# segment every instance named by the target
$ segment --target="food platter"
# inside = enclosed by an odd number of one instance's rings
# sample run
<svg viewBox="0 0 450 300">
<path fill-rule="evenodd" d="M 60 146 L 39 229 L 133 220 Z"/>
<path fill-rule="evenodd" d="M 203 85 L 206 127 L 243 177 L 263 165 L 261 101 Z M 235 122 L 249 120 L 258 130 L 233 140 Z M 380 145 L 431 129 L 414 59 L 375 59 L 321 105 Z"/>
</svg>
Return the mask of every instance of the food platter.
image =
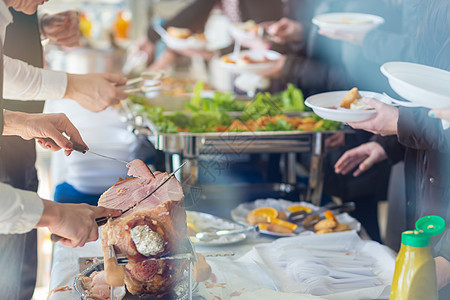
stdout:
<svg viewBox="0 0 450 300">
<path fill-rule="evenodd" d="M 381 17 L 375 15 L 359 13 L 330 13 L 326 14 L 319 15 L 313 18 L 312 22 L 316 25 L 321 29 L 329 32 L 340 31 L 358 33 L 364 33 L 369 31 L 384 23 L 384 19 Z"/>
<path fill-rule="evenodd" d="M 244 226 L 231 221 L 210 214 L 192 211 L 187 211 L 187 220 L 196 226 L 199 232 L 215 231 L 222 230 L 226 230 L 243 229 Z M 211 246 L 231 244 L 239 242 L 246 239 L 246 234 L 244 233 L 237 234 L 228 236 L 224 236 L 208 241 L 201 241 L 192 236 L 190 237 L 192 242 L 197 245 L 202 246 Z"/>
<path fill-rule="evenodd" d="M 312 209 L 313 212 L 319 210 L 319 207 L 315 206 L 310 203 L 306 202 L 295 202 L 282 199 L 277 199 L 270 198 L 266 199 L 259 199 L 252 202 L 243 203 L 239 205 L 231 211 L 231 216 L 234 221 L 245 226 L 249 226 L 247 219 L 247 214 L 251 211 L 256 208 L 268 207 L 272 207 L 278 210 L 283 212 L 288 213 L 287 207 L 292 206 L 297 204 Z M 346 213 L 343 213 L 336 216 L 337 219 L 340 223 L 349 225 L 350 229 L 353 230 L 359 231 L 361 226 L 359 222 L 355 219 Z M 286 234 L 278 233 L 260 229 L 261 233 L 273 236 L 280 237 L 293 236 L 304 231 L 306 231 L 300 227 L 294 231 L 294 234 Z"/>
<path fill-rule="evenodd" d="M 240 51 L 238 55 L 231 53 L 222 57 L 222 59 L 219 64 L 223 68 L 232 72 L 237 73 L 256 73 L 260 72 L 265 71 L 273 67 L 281 56 L 281 54 L 272 50 L 246 50 L 244 51 Z M 247 57 L 255 63 L 243 63 L 243 58 Z"/>
<path fill-rule="evenodd" d="M 103 260 L 93 264 L 79 273 L 75 278 L 73 282 L 73 286 L 76 291 L 80 296 L 82 300 L 94 300 L 89 297 L 83 285 L 82 278 L 85 276 L 90 276 L 94 272 L 99 272 L 104 270 L 104 264 Z M 154 300 L 158 299 L 149 295 L 137 296 L 139 295 L 132 295 L 127 292 L 124 286 L 119 287 L 115 287 L 114 294 L 115 295 L 114 300 L 122 300 L 120 299 L 129 300 L 133 300 L 137 299 L 146 300 Z M 183 292 L 175 297 L 169 297 L 157 298 L 159 299 L 167 299 L 184 300 L 188 299 L 187 282 L 186 284 L 180 283 L 185 287 Z M 193 291 L 196 291 L 198 288 L 198 282 L 193 282 Z"/>
<path fill-rule="evenodd" d="M 384 64 L 380 67 L 381 71 L 388 79 L 392 89 L 402 97 L 411 102 L 401 101 L 396 101 L 396 104 L 404 106 L 420 106 L 430 108 L 439 108 L 450 107 L 450 72 L 428 66 L 406 62 L 389 62 Z"/>
<path fill-rule="evenodd" d="M 349 91 L 337 91 L 333 92 L 329 92 L 318 94 L 308 97 L 305 101 L 305 105 L 313 109 L 316 114 L 325 119 L 342 122 L 358 122 L 367 120 L 373 118 L 376 114 L 376 110 L 372 109 L 371 110 L 357 109 L 347 109 L 339 107 L 342 100 Z M 390 104 L 390 101 L 383 95 L 378 93 L 366 91 L 360 91 L 361 96 L 364 97 L 374 98 L 385 103 Z"/>
</svg>

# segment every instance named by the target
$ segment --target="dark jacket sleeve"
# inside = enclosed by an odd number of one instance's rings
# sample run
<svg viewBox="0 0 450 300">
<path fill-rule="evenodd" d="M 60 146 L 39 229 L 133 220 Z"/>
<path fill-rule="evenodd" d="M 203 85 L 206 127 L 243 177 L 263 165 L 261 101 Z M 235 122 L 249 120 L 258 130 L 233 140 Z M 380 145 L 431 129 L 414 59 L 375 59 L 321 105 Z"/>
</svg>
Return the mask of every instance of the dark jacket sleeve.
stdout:
<svg viewBox="0 0 450 300">
<path fill-rule="evenodd" d="M 405 153 L 405 147 L 401 144 L 400 144 L 396 135 L 385 136 L 375 135 L 370 140 L 378 143 L 382 146 L 386 153 L 388 157 L 388 161 L 393 165 L 400 161 L 404 159 Z"/>
<path fill-rule="evenodd" d="M 419 108 L 412 108 L 399 107 L 398 134 L 398 138 L 400 143 L 407 147 L 419 150 L 434 150 L 443 153 L 450 153 L 450 129 L 444 130 L 440 120 L 431 118 L 427 115 L 428 111 L 427 109 Z"/>
<path fill-rule="evenodd" d="M 174 17 L 166 22 L 162 27 L 167 28 L 171 26 L 187 28 L 194 32 L 203 32 L 206 23 L 210 13 L 214 6 L 218 1 L 214 0 L 197 0 L 185 8 Z M 150 41 L 155 42 L 160 39 L 159 34 L 151 26 L 147 33 L 147 35 Z"/>
<path fill-rule="evenodd" d="M 408 61 L 412 62 L 415 60 L 414 49 L 415 45 L 413 40 L 406 35 L 397 34 L 379 30 L 374 30 L 369 32 L 364 39 L 363 46 L 363 51 L 366 59 L 373 62 L 380 64 L 390 61 Z"/>
<path fill-rule="evenodd" d="M 286 82 L 290 82 L 301 88 L 306 97 L 307 96 L 322 92 L 342 89 L 348 87 L 348 79 L 345 75 L 345 70 L 340 65 L 330 65 L 314 59 L 299 55 L 288 54 L 282 72 L 282 79 Z"/>
</svg>

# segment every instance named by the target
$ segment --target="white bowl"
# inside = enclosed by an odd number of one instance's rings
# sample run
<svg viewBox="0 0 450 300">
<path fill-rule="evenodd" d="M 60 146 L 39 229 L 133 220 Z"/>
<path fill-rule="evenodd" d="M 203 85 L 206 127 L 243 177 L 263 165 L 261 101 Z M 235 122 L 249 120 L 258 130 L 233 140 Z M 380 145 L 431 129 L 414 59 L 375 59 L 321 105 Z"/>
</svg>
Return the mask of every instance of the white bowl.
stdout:
<svg viewBox="0 0 450 300">
<path fill-rule="evenodd" d="M 305 105 L 313 109 L 314 113 L 325 119 L 343 122 L 358 122 L 368 120 L 376 115 L 376 110 L 368 110 L 348 109 L 340 108 L 340 104 L 348 91 L 336 91 L 334 92 L 328 92 L 315 95 L 308 97 L 305 101 Z M 385 103 L 391 103 L 382 94 L 365 91 L 358 91 L 362 97 L 367 97 L 374 98 Z"/>
<path fill-rule="evenodd" d="M 237 73 L 257 73 L 265 71 L 273 67 L 281 56 L 281 54 L 277 52 L 270 50 L 245 50 L 240 52 L 239 56 L 247 55 L 251 58 L 256 60 L 261 59 L 265 56 L 269 61 L 261 63 L 242 64 L 230 63 L 224 62 L 222 59 L 219 63 L 219 66 L 232 72 Z M 231 59 L 235 61 L 238 59 L 235 57 L 234 52 L 226 55 Z"/>
<path fill-rule="evenodd" d="M 384 19 L 381 17 L 375 15 L 359 13 L 330 13 L 326 14 L 319 15 L 313 18 L 312 22 L 316 25 L 321 29 L 327 31 L 336 31 L 357 32 L 361 33 L 369 31 L 384 23 Z"/>
<path fill-rule="evenodd" d="M 428 66 L 413 63 L 403 62 L 389 62 L 384 64 L 380 67 L 381 71 L 388 79 L 390 85 L 394 91 L 407 100 L 411 101 L 412 105 L 421 106 L 429 108 L 439 108 L 450 107 L 450 72 Z M 409 106 L 407 102 L 405 106 Z M 398 104 L 402 105 L 400 101 Z"/>
</svg>

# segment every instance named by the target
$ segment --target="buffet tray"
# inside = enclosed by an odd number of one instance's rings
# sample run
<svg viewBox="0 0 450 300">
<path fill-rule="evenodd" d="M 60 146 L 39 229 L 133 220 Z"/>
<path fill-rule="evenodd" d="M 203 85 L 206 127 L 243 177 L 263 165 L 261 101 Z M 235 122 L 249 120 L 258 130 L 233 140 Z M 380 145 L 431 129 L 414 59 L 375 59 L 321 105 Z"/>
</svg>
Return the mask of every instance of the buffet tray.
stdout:
<svg viewBox="0 0 450 300">
<path fill-rule="evenodd" d="M 143 135 L 149 137 L 157 150 L 159 150 L 170 153 L 178 153 L 187 156 L 192 156 L 222 153 L 240 154 L 243 153 L 280 153 L 307 152 L 312 149 L 314 137 L 318 135 L 333 134 L 337 130 L 329 131 L 301 131 L 297 130 L 287 131 L 251 131 L 239 132 L 233 131 L 196 133 L 190 132 L 168 133 L 163 133 L 159 132 L 156 126 L 147 117 L 130 110 L 126 105 L 121 108 L 121 113 L 124 119 L 130 126 L 132 131 L 137 135 Z M 300 113 L 295 115 L 300 116 L 304 116 L 309 113 Z"/>
</svg>

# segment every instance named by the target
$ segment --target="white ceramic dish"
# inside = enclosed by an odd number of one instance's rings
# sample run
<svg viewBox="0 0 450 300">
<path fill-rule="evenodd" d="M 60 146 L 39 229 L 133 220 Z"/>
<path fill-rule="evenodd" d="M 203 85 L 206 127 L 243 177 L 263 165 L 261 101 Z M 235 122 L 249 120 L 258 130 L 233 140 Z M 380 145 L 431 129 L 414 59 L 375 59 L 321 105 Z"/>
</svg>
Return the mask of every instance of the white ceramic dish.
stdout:
<svg viewBox="0 0 450 300">
<path fill-rule="evenodd" d="M 192 211 L 187 211 L 187 220 L 192 223 L 198 228 L 199 232 L 208 231 L 228 230 L 237 229 L 241 229 L 245 228 L 241 225 L 231 221 L 210 214 Z M 239 242 L 246 239 L 246 234 L 244 233 L 233 235 L 225 236 L 209 241 L 200 241 L 194 237 L 190 237 L 192 242 L 196 245 L 205 246 L 213 246 L 229 244 Z"/>
<path fill-rule="evenodd" d="M 371 30 L 384 23 L 384 19 L 381 17 L 375 15 L 358 13 L 329 13 L 320 15 L 314 17 L 312 21 L 315 25 L 319 26 L 320 29 L 327 31 L 336 31 L 355 32 L 362 33 L 367 32 Z"/>
<path fill-rule="evenodd" d="M 243 64 L 235 63 L 227 63 L 222 60 L 218 63 L 221 67 L 235 73 L 256 73 L 265 71 L 271 68 L 275 65 L 277 60 L 281 57 L 280 53 L 270 50 L 247 50 L 243 51 L 240 51 L 239 57 L 235 57 L 234 52 L 227 55 L 230 59 L 235 61 L 244 55 L 246 55 L 255 60 L 261 60 L 265 57 L 269 60 L 264 62 L 258 63 Z"/>
<path fill-rule="evenodd" d="M 380 67 L 381 71 L 388 79 L 392 89 L 411 103 L 399 101 L 395 103 L 406 106 L 421 106 L 429 108 L 439 108 L 450 107 L 450 72 L 428 66 L 413 63 L 403 62 L 387 62 Z"/>
<path fill-rule="evenodd" d="M 308 97 L 305 101 L 305 105 L 313 109 L 314 113 L 325 119 L 327 119 L 342 122 L 358 122 L 367 120 L 375 116 L 376 110 L 350 109 L 341 108 L 340 104 L 348 91 L 336 91 L 334 92 L 329 92 L 318 94 Z M 385 103 L 390 104 L 390 101 L 386 97 L 381 94 L 367 91 L 358 91 L 362 97 L 371 97 Z"/>
<path fill-rule="evenodd" d="M 271 207 L 289 214 L 287 207 L 294 205 L 300 205 L 305 206 L 310 208 L 314 211 L 318 211 L 318 207 L 306 202 L 294 202 L 282 199 L 277 199 L 270 198 L 266 199 L 259 199 L 252 202 L 243 203 L 239 205 L 234 209 L 231 212 L 232 219 L 238 223 L 242 224 L 245 226 L 251 225 L 247 223 L 246 218 L 247 214 L 252 210 L 256 208 L 265 207 Z M 346 213 L 336 215 L 337 220 L 341 223 L 349 225 L 351 229 L 359 231 L 361 226 L 359 222 Z M 282 234 L 264 230 L 260 230 L 261 233 L 273 236 L 282 237 L 293 236 L 297 234 Z"/>
</svg>

